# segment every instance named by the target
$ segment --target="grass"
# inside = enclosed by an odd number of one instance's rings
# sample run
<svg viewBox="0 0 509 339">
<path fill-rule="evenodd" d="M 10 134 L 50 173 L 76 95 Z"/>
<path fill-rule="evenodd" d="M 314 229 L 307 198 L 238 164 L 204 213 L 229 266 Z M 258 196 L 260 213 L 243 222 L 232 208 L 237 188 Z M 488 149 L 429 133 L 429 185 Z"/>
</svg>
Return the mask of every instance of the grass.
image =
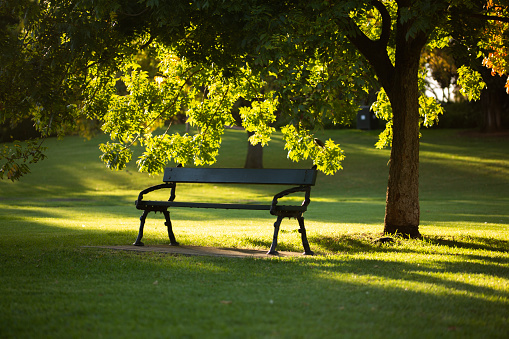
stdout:
<svg viewBox="0 0 509 339">
<path fill-rule="evenodd" d="M 332 138 L 341 144 L 347 155 L 342 172 L 333 177 L 320 175 L 311 196 L 312 202 L 305 217 L 311 248 L 320 255 L 312 257 L 254 259 L 176 256 L 154 253 L 121 252 L 83 247 L 98 245 L 123 245 L 132 243 L 136 237 L 140 213 L 133 206 L 139 190 L 162 180 L 160 176 L 151 177 L 136 172 L 134 166 L 123 172 L 110 172 L 99 162 L 97 146 L 104 136 L 85 142 L 77 137 L 48 141 L 49 158 L 31 169 L 33 173 L 17 183 L 0 182 L 0 338 L 125 338 L 136 337 L 167 338 L 338 338 L 505 338 L 509 332 L 509 154 L 507 138 L 475 138 L 450 130 L 428 130 L 423 132 L 421 148 L 421 231 L 425 240 L 399 240 L 389 246 L 372 243 L 382 232 L 389 150 L 373 150 L 376 133 L 353 130 L 324 131 L 321 139 Z M 172 212 L 177 241 L 189 245 L 267 249 L 270 245 L 274 219 L 262 212 L 182 209 Z M 267 187 L 217 187 L 195 185 L 179 188 L 177 196 L 198 200 L 218 196 L 225 200 L 254 201 L 275 194 Z M 242 167 L 245 154 L 245 132 L 228 130 L 217 166 Z M 265 152 L 265 167 L 310 167 L 309 163 L 294 164 L 286 160 L 279 134 Z M 280 237 L 279 250 L 302 251 L 295 220 L 284 220 Z M 144 242 L 148 244 L 167 243 L 162 215 L 151 215 L 147 221 Z"/>
</svg>

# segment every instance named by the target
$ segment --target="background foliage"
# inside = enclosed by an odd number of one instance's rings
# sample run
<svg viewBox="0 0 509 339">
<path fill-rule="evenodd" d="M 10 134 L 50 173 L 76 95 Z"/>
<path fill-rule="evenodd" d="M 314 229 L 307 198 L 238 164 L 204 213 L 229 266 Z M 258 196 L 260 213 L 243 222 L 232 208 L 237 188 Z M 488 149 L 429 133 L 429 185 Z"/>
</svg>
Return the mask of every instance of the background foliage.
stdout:
<svg viewBox="0 0 509 339">
<path fill-rule="evenodd" d="M 394 33 L 405 24 L 407 44 L 422 33 L 429 34 L 429 49 L 453 45 L 456 54 L 465 54 L 462 46 L 473 48 L 470 53 L 483 53 L 488 56 L 484 63 L 498 73 L 504 73 L 506 22 L 486 19 L 506 16 L 506 2 L 453 1 L 449 2 L 405 1 L 344 2 L 315 1 L 274 3 L 263 1 L 178 1 L 169 3 L 156 1 L 34 1 L 3 1 L 0 9 L 2 13 L 2 95 L 0 102 L 3 121 L 14 125 L 29 116 L 43 135 L 63 135 L 88 119 L 100 120 L 104 132 L 110 134 L 112 141 L 101 145 L 104 161 L 109 168 L 120 169 L 132 158 L 130 148 L 135 142 L 144 145 L 147 151 L 137 163 L 140 170 L 157 173 L 171 160 L 182 163 L 209 164 L 215 161 L 224 127 L 235 123 L 229 113 L 240 97 L 252 104 L 242 110 L 243 127 L 255 133 L 250 142 L 268 144 L 275 118 L 280 115 L 286 123 L 285 131 L 296 131 L 302 138 L 288 137 L 286 146 L 292 159 L 297 161 L 310 156 L 323 172 L 331 174 L 340 169 L 343 156 L 337 144 L 329 142 L 322 148 L 305 141 L 307 151 L 299 151 L 300 141 L 313 138 L 313 130 L 325 122 L 347 124 L 355 116 L 360 100 L 365 99 L 369 90 L 379 88 L 380 76 L 359 51 L 358 35 L 387 45 L 383 52 L 394 66 L 397 55 Z M 189 122 L 198 127 L 196 135 L 153 135 L 152 131 L 184 112 Z M 443 111 L 434 101 L 421 97 L 422 122 L 430 126 Z M 473 73 L 460 72 L 460 82 L 474 94 L 483 87 Z M 380 95 L 375 111 L 381 119 L 391 120 L 388 97 Z M 11 172 L 10 179 L 17 179 L 22 173 L 11 170 L 20 167 L 21 157 L 14 167 L 7 164 L 1 174 Z M 380 145 L 390 145 L 392 132 L 388 129 L 381 137 Z M 469 17 L 477 19 L 471 28 L 461 24 Z M 139 69 L 144 60 L 154 60 L 146 69 Z"/>
</svg>

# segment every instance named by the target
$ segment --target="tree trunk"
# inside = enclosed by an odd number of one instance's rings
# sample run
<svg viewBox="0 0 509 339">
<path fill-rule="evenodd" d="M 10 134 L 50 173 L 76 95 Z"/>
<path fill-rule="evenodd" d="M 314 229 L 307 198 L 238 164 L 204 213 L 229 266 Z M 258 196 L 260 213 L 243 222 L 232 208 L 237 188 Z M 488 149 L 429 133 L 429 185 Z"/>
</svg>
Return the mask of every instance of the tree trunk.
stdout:
<svg viewBox="0 0 509 339">
<path fill-rule="evenodd" d="M 386 209 L 384 225 L 384 233 L 401 235 L 405 237 L 416 238 L 422 238 L 419 229 L 420 216 L 419 197 L 419 99 L 418 75 L 421 52 L 427 39 L 427 34 L 419 33 L 412 39 L 407 39 L 406 35 L 409 28 L 408 23 L 399 23 L 397 27 L 396 42 L 396 53 L 394 73 L 390 79 L 383 80 L 384 87 L 390 100 L 393 114 L 393 135 L 388 184 L 386 199 Z"/>
<path fill-rule="evenodd" d="M 483 79 L 487 85 L 485 89 L 482 90 L 480 99 L 483 118 L 481 130 L 486 133 L 491 133 L 503 130 L 502 116 L 504 113 L 504 106 L 507 106 L 509 101 L 504 87 L 506 79 L 497 75 L 493 76 L 489 70 L 485 67 L 481 67 L 481 74 Z M 507 115 L 507 108 L 506 113 Z"/>
<path fill-rule="evenodd" d="M 387 193 L 386 198 L 386 209 L 384 227 L 384 233 L 393 234 L 400 234 L 406 237 L 420 238 L 419 227 L 420 210 L 419 205 L 419 113 L 417 73 L 417 68 L 408 69 L 400 68 L 400 72 L 396 71 L 392 90 L 388 93 L 393 111 L 393 136 Z"/>
<path fill-rule="evenodd" d="M 495 91 L 486 89 L 481 92 L 480 99 L 481 103 L 483 119 L 481 130 L 486 133 L 496 132 L 502 129 L 502 125 L 501 112 L 502 109 L 500 97 Z"/>
<path fill-rule="evenodd" d="M 245 163 L 244 168 L 263 168 L 263 147 L 259 144 L 253 146 L 248 140 L 248 149 Z M 251 132 L 248 132 L 248 136 L 250 136 L 255 133 Z"/>
<path fill-rule="evenodd" d="M 386 199 L 386 210 L 384 226 L 384 233 L 405 235 L 405 237 L 420 238 L 419 227 L 420 210 L 419 205 L 419 103 L 418 74 L 421 52 L 426 43 L 429 32 L 421 31 L 412 33 L 414 20 L 402 20 L 401 14 L 405 8 L 410 9 L 413 2 L 402 0 L 398 2 L 398 18 L 396 22 L 395 40 L 396 44 L 395 59 L 394 66 L 387 52 L 387 47 L 392 33 L 392 21 L 389 12 L 383 3 L 379 1 L 372 1 L 372 5 L 378 9 L 382 18 L 382 29 L 378 40 L 372 40 L 361 31 L 352 20 L 349 26 L 355 31 L 347 37 L 366 58 L 377 74 L 379 83 L 385 90 L 391 103 L 393 118 L 393 135 L 388 184 Z"/>
</svg>

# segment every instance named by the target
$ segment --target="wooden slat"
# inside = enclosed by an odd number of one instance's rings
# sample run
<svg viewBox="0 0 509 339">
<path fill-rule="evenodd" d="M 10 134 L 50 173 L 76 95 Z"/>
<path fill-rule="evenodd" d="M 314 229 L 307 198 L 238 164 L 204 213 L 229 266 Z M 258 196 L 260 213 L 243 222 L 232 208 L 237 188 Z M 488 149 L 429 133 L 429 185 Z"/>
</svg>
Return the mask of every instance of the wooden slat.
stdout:
<svg viewBox="0 0 509 339">
<path fill-rule="evenodd" d="M 199 183 L 249 184 L 267 184 L 290 185 L 314 185 L 316 180 L 317 171 L 314 169 L 246 169 L 238 168 L 234 169 L 228 168 L 186 168 L 179 167 L 175 168 L 165 168 L 163 182 L 170 182 Z"/>
</svg>

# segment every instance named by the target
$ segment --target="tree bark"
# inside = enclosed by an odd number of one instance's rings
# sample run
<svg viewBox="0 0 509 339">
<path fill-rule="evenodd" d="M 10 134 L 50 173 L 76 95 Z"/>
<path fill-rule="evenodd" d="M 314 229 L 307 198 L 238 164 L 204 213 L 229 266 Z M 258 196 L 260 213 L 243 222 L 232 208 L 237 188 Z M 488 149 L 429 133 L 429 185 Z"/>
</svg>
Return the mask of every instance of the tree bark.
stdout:
<svg viewBox="0 0 509 339">
<path fill-rule="evenodd" d="M 393 136 L 390 163 L 388 186 L 386 197 L 386 209 L 384 225 L 384 233 L 401 235 L 405 237 L 416 238 L 422 238 L 419 229 L 420 216 L 419 195 L 419 98 L 418 76 L 420 56 L 428 36 L 423 32 L 417 34 L 412 39 L 407 37 L 411 22 L 403 23 L 398 20 L 396 35 L 396 57 L 393 77 L 388 81 L 383 81 L 387 84 L 385 88 L 391 104 L 393 115 Z"/>
<path fill-rule="evenodd" d="M 386 199 L 386 208 L 384 226 L 384 233 L 401 235 L 413 238 L 420 238 L 419 225 L 420 212 L 419 201 L 419 113 L 417 73 L 418 67 L 409 65 L 406 67 L 396 68 L 393 86 L 388 93 L 393 113 L 393 135 L 388 184 Z"/>
<path fill-rule="evenodd" d="M 500 95 L 492 90 L 486 89 L 481 92 L 480 99 L 481 103 L 483 119 L 482 123 L 481 130 L 486 133 L 491 133 L 496 132 L 502 130 L 502 100 L 500 100 Z"/>
<path fill-rule="evenodd" d="M 261 144 L 253 145 L 248 141 L 247 149 L 247 153 L 245 161 L 244 168 L 263 168 L 263 148 Z M 242 119 L 239 112 L 239 107 L 250 106 L 251 102 L 241 97 L 235 104 L 232 110 L 232 115 L 236 122 L 236 126 L 242 126 Z M 255 132 L 247 132 L 249 138 Z"/>
<path fill-rule="evenodd" d="M 248 141 L 248 149 L 245 163 L 244 168 L 263 168 L 263 148 L 261 144 L 253 145 Z M 251 132 L 248 132 L 248 136 L 250 136 L 255 133 Z"/>
<path fill-rule="evenodd" d="M 509 97 L 506 93 L 504 87 L 506 79 L 497 75 L 493 76 L 489 70 L 485 67 L 481 67 L 480 70 L 483 80 L 488 85 L 482 90 L 480 99 L 483 119 L 481 127 L 482 132 L 489 133 L 497 132 L 503 130 L 502 115 L 509 113 L 506 107 L 509 107 Z"/>
</svg>

